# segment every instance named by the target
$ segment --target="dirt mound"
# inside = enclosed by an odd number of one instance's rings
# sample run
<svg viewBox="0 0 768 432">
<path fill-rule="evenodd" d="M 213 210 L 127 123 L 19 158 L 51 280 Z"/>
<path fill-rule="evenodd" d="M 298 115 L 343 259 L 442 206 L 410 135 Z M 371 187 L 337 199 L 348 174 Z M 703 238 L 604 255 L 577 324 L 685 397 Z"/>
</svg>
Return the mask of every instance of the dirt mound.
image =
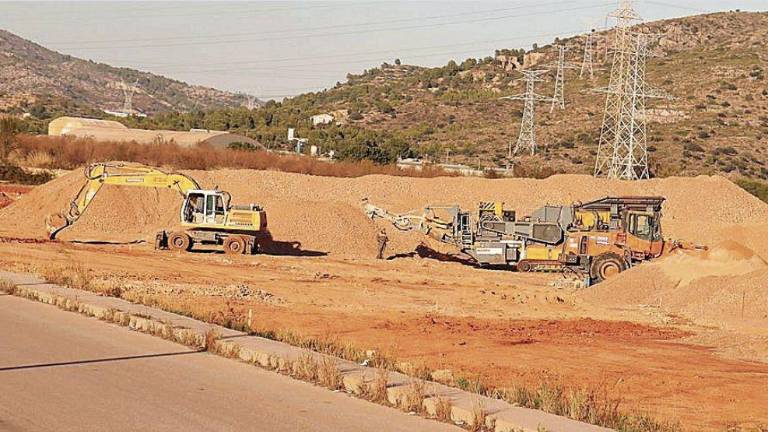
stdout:
<svg viewBox="0 0 768 432">
<path fill-rule="evenodd" d="M 332 178 L 269 171 L 227 170 L 187 172 L 207 188 L 219 187 L 232 193 L 234 204 L 254 202 L 266 206 L 271 233 L 281 248 L 299 241 L 302 249 L 350 257 L 372 257 L 376 249 L 375 235 L 379 227 L 387 227 L 391 238 L 389 254 L 411 254 L 425 238 L 417 233 L 401 233 L 381 221 L 374 223 L 367 219 L 360 210 L 361 198 L 369 198 L 371 202 L 396 212 L 404 212 L 421 208 L 427 204 L 456 203 L 472 211 L 480 201 L 502 201 L 520 214 L 526 214 L 546 204 L 568 204 L 578 200 L 585 201 L 609 195 L 661 195 L 666 197 L 664 223 L 665 236 L 712 244 L 734 235 L 735 225 L 763 224 L 768 218 L 768 207 L 723 177 L 674 178 L 635 182 L 610 181 L 577 175 L 559 175 L 547 179 L 409 178 L 378 175 L 355 178 Z M 77 239 L 123 241 L 152 238 L 156 230 L 168 227 L 178 219 L 179 196 L 171 191 L 105 187 L 76 225 L 62 232 L 62 240 Z M 65 209 L 83 182 L 82 173 L 78 170 L 35 189 L 12 205 L 0 211 L 0 232 L 17 236 L 45 237 L 45 215 Z M 768 247 L 750 243 L 750 229 L 737 234 L 762 257 L 768 256 Z M 437 247 L 440 252 L 449 252 L 451 248 Z"/>
<path fill-rule="evenodd" d="M 651 263 L 642 264 L 584 292 L 581 296 L 591 303 L 615 307 L 627 307 L 631 305 L 651 305 L 672 313 L 683 315 L 696 323 L 732 327 L 755 324 L 765 325 L 768 314 L 768 263 L 751 249 L 735 241 L 725 241 L 706 251 L 677 251 L 672 255 Z"/>
</svg>

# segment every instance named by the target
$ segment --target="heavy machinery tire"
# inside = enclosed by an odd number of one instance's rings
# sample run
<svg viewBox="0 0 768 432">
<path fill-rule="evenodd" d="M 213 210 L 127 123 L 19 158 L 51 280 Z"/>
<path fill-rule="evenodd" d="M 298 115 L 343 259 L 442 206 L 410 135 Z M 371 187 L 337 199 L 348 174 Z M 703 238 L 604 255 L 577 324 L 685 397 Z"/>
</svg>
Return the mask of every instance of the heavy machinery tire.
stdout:
<svg viewBox="0 0 768 432">
<path fill-rule="evenodd" d="M 626 260 L 622 257 L 614 253 L 605 253 L 593 259 L 593 261 L 590 267 L 590 276 L 593 283 L 598 283 L 610 278 L 627 269 L 628 266 Z"/>
<path fill-rule="evenodd" d="M 517 265 L 517 270 L 520 272 L 530 272 L 534 269 L 533 268 L 532 264 L 528 261 L 526 260 L 522 260 L 524 261 L 520 261 Z"/>
<path fill-rule="evenodd" d="M 246 245 L 245 239 L 240 236 L 228 236 L 224 241 L 223 246 L 225 253 L 230 254 L 241 254 L 245 253 Z"/>
<path fill-rule="evenodd" d="M 168 245 L 169 249 L 173 250 L 182 251 L 189 251 L 192 245 L 192 241 L 189 235 L 183 232 L 174 232 L 169 235 L 168 240 Z"/>
</svg>

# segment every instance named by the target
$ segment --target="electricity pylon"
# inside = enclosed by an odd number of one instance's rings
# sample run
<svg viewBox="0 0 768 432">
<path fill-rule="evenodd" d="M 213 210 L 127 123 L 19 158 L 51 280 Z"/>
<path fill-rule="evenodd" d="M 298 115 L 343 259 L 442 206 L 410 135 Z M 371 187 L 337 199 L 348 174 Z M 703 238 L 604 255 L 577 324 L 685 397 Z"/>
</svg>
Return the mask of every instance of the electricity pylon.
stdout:
<svg viewBox="0 0 768 432">
<path fill-rule="evenodd" d="M 132 100 L 133 96 L 137 89 L 138 78 L 133 84 L 129 86 L 125 84 L 125 83 L 121 78 L 121 88 L 123 92 L 124 96 L 123 113 L 130 114 L 133 110 L 132 104 Z"/>
<path fill-rule="evenodd" d="M 565 61 L 565 53 L 568 49 L 563 45 L 558 45 L 558 61 L 556 65 L 556 69 L 555 86 L 550 111 L 553 112 L 557 106 L 563 111 L 565 108 L 564 88 L 565 86 L 565 69 L 576 69 L 577 66 Z"/>
<path fill-rule="evenodd" d="M 537 147 L 535 124 L 536 102 L 539 101 L 547 102 L 553 100 L 552 98 L 537 94 L 535 91 L 535 83 L 544 81 L 539 77 L 549 71 L 546 70 L 522 70 L 526 84 L 526 92 L 522 94 L 504 97 L 503 99 L 524 101 L 524 107 L 519 136 L 514 148 L 510 140 L 508 152 L 508 160 L 521 151 L 530 151 L 531 155 L 535 154 Z"/>
<path fill-rule="evenodd" d="M 589 73 L 590 79 L 594 79 L 593 57 L 594 49 L 594 31 L 590 30 L 587 34 L 585 38 L 583 57 L 579 78 L 584 78 L 585 73 Z"/>
<path fill-rule="evenodd" d="M 252 95 L 247 95 L 247 109 L 250 111 L 255 109 L 258 105 L 256 102 L 257 101 L 257 97 Z"/>
<path fill-rule="evenodd" d="M 605 177 L 613 179 L 636 180 L 649 178 L 646 132 L 645 102 L 647 98 L 668 98 L 657 91 L 649 88 L 646 82 L 646 64 L 650 35 L 629 32 L 629 27 L 641 17 L 632 9 L 631 0 L 621 0 L 619 9 L 610 15 L 618 20 L 615 30 L 615 40 L 613 50 L 613 60 L 609 86 L 594 91 L 607 94 L 605 109 L 594 174 L 597 177 Z"/>
</svg>

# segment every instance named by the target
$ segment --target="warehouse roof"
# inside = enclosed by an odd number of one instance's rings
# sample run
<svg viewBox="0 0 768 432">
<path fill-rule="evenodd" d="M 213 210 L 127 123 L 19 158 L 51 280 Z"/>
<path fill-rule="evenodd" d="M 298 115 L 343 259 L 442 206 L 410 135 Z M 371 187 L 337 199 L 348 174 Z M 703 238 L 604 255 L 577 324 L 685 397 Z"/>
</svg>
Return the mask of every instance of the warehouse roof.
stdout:
<svg viewBox="0 0 768 432">
<path fill-rule="evenodd" d="M 249 144 L 256 147 L 262 147 L 258 141 L 242 135 L 234 134 L 224 131 L 213 131 L 196 129 L 188 132 L 184 131 L 133 129 L 128 128 L 118 122 L 68 117 L 61 117 L 49 123 L 49 135 L 67 135 L 85 138 L 89 138 L 100 141 L 135 142 L 142 144 L 165 143 L 173 143 L 185 147 L 191 147 L 202 143 L 220 148 L 225 148 L 234 143 Z"/>
<path fill-rule="evenodd" d="M 63 116 L 51 121 L 48 126 L 48 135 L 66 135 L 72 130 L 86 127 L 93 128 L 128 129 L 125 125 L 116 121 L 95 119 Z"/>
</svg>

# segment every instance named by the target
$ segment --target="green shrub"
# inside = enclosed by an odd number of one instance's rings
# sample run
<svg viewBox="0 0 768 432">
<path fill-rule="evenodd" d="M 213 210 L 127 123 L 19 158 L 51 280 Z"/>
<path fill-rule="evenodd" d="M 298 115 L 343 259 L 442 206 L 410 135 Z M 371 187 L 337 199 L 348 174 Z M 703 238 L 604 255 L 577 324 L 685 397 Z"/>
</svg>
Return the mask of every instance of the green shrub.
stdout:
<svg viewBox="0 0 768 432">
<path fill-rule="evenodd" d="M 744 179 L 736 180 L 736 184 L 751 194 L 764 202 L 768 203 L 768 183 L 752 180 Z"/>
<path fill-rule="evenodd" d="M 8 163 L 0 163 L 0 180 L 19 184 L 36 185 L 45 183 L 51 180 L 54 177 L 48 172 L 30 173 L 19 167 Z"/>
</svg>

